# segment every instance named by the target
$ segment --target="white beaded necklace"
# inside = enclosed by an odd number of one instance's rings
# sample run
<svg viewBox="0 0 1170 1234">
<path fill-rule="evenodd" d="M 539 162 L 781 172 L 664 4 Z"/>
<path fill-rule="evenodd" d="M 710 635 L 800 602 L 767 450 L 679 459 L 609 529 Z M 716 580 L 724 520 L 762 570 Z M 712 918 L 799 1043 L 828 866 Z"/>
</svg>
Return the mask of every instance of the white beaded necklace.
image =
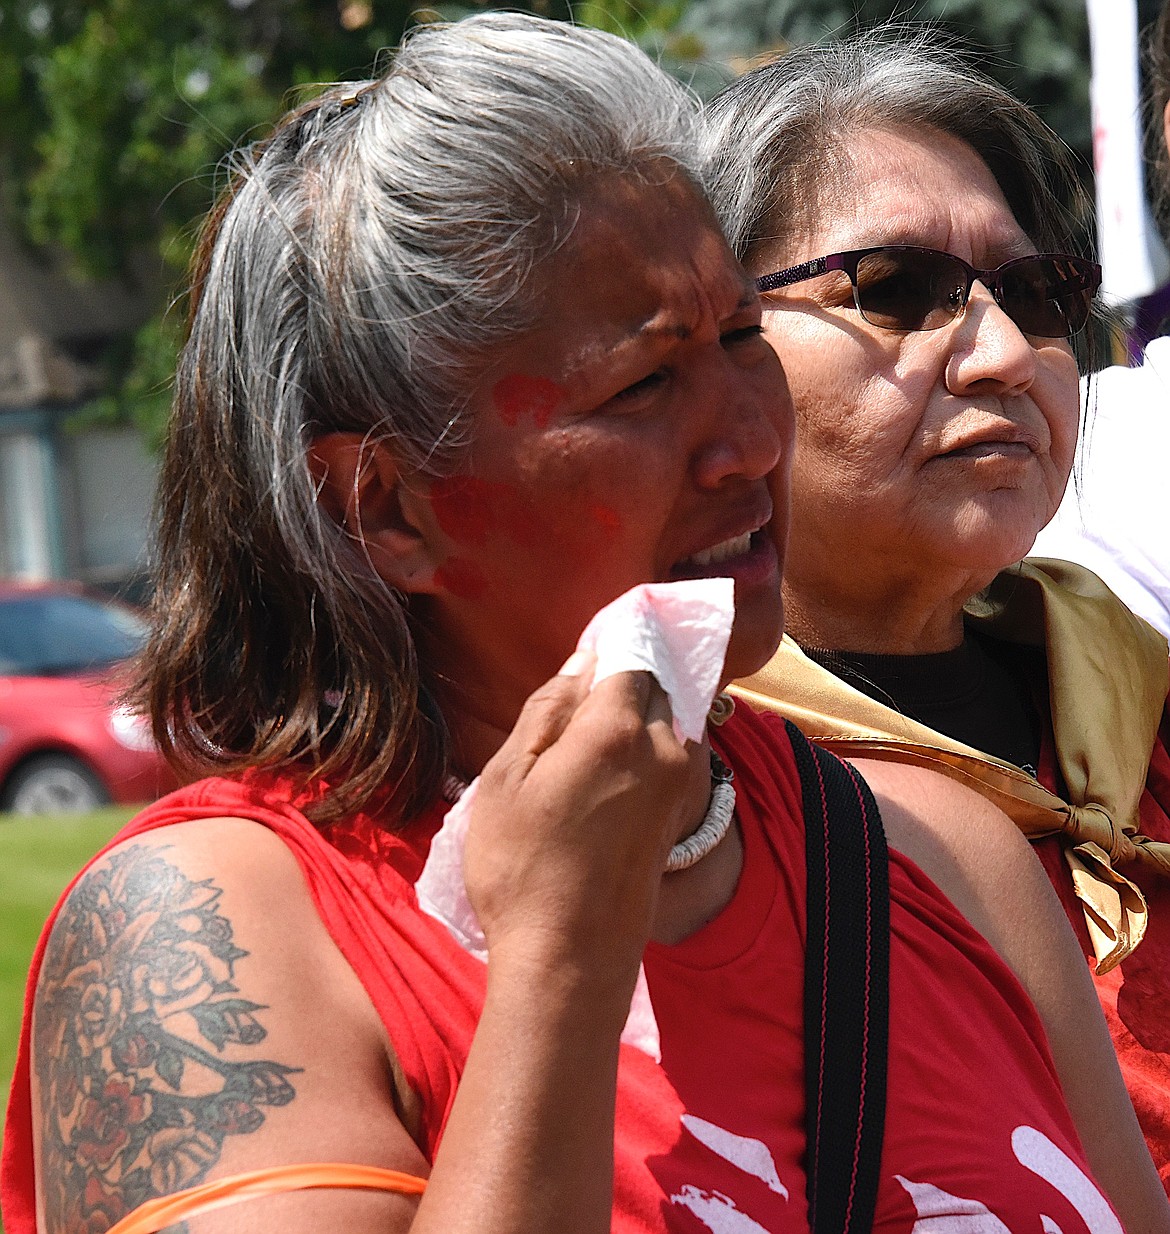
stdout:
<svg viewBox="0 0 1170 1234">
<path fill-rule="evenodd" d="M 732 783 L 733 773 L 712 749 L 711 757 L 712 791 L 705 817 L 695 832 L 672 847 L 667 858 L 666 873 L 674 873 L 693 866 L 714 849 L 728 832 L 734 814 L 735 802 L 735 790 Z"/>
</svg>

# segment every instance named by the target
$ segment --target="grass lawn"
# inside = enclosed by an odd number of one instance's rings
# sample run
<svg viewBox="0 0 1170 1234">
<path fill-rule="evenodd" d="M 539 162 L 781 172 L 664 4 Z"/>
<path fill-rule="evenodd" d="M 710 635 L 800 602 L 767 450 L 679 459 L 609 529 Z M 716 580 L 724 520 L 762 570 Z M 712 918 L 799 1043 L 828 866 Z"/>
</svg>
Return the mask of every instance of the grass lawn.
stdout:
<svg viewBox="0 0 1170 1234">
<path fill-rule="evenodd" d="M 23 994 L 31 954 L 45 918 L 60 893 L 80 866 L 121 827 L 134 811 L 129 808 L 109 808 L 89 815 L 29 818 L 0 815 L 0 1112 L 6 1107 L 21 1019 Z"/>
</svg>

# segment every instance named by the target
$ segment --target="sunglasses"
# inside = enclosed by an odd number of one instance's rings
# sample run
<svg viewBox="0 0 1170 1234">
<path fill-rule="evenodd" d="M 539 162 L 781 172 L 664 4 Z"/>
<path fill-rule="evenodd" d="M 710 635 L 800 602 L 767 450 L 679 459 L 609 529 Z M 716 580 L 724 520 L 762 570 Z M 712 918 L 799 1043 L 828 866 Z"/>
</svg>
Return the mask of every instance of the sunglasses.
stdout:
<svg viewBox="0 0 1170 1234">
<path fill-rule="evenodd" d="M 937 330 L 963 313 L 975 280 L 984 284 L 1000 307 L 1024 334 L 1048 338 L 1069 338 L 1085 327 L 1101 277 L 1101 266 L 1089 260 L 1066 254 L 1041 254 L 1014 259 L 991 270 L 982 270 L 951 254 L 918 246 L 887 245 L 827 255 L 756 279 L 757 291 L 767 292 L 839 270 L 850 278 L 856 307 L 865 321 L 881 329 L 906 332 Z"/>
</svg>

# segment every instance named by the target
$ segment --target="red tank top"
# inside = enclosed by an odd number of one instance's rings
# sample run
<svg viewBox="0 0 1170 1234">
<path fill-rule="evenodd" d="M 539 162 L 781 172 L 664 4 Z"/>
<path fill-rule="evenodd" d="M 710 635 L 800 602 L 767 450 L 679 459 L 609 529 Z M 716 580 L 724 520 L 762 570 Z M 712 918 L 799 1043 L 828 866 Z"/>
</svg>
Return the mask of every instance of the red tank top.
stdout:
<svg viewBox="0 0 1170 1234">
<path fill-rule="evenodd" d="M 662 1041 L 662 1063 L 623 1045 L 618 1079 L 613 1230 L 619 1234 L 803 1234 L 807 1229 L 804 1173 L 803 1026 L 804 866 L 801 790 L 789 738 L 778 718 L 741 709 L 716 738 L 724 758 L 737 774 L 737 811 L 746 848 L 743 877 L 729 905 L 683 944 L 649 946 L 644 963 Z M 932 883 L 906 859 L 892 853 L 889 1099 L 875 1229 L 910 1231 L 919 1219 L 947 1220 L 1021 1232 L 1056 1226 L 1065 1234 L 1118 1234 L 1116 1220 L 1088 1174 L 1035 1011 L 1013 976 Z M 239 782 L 208 780 L 169 796 L 145 811 L 120 834 L 119 841 L 178 821 L 237 814 L 272 828 L 297 856 L 321 919 L 366 988 L 425 1111 L 420 1146 L 429 1159 L 435 1154 L 482 1004 L 487 968 L 459 949 L 441 925 L 418 911 L 412 887 L 444 808 L 440 806 L 396 836 L 365 814 L 319 831 L 298 813 L 289 784 L 254 775 Z M 8 1115 L 0 1195 L 7 1234 L 34 1234 L 28 1032 L 30 995 Z M 43 937 L 29 975 L 34 987 L 44 943 Z"/>
<path fill-rule="evenodd" d="M 1141 944 L 1118 966 L 1094 979 L 1128 1091 L 1165 1190 L 1170 1194 L 1170 878 L 1132 863 L 1121 867 L 1122 872 L 1140 886 L 1149 907 L 1147 934 Z M 1145 787 L 1139 803 L 1139 828 L 1144 836 L 1170 843 L 1170 710 L 1168 706 L 1152 751 Z M 1032 843 L 1061 899 L 1088 959 L 1093 954 L 1084 920 L 1083 905 L 1075 896 L 1070 869 L 1063 855 L 1064 838 L 1056 835 Z M 1051 727 L 1043 733 L 1039 780 L 1058 796 L 1064 791 L 1057 765 Z"/>
</svg>

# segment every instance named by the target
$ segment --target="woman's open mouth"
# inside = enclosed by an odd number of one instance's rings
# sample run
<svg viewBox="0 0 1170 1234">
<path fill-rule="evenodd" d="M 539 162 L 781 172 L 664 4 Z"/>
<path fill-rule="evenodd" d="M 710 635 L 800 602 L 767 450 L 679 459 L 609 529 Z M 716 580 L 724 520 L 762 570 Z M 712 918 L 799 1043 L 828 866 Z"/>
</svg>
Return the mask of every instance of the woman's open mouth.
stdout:
<svg viewBox="0 0 1170 1234">
<path fill-rule="evenodd" d="M 736 537 L 731 538 L 695 554 L 682 564 L 702 568 L 744 555 L 749 551 L 752 533 L 748 532 Z"/>
<path fill-rule="evenodd" d="M 671 568 L 670 577 L 674 579 L 712 577 L 729 577 L 742 582 L 755 581 L 756 574 L 763 578 L 776 564 L 775 548 L 764 526 L 727 539 L 699 551 L 677 563 Z"/>
</svg>

